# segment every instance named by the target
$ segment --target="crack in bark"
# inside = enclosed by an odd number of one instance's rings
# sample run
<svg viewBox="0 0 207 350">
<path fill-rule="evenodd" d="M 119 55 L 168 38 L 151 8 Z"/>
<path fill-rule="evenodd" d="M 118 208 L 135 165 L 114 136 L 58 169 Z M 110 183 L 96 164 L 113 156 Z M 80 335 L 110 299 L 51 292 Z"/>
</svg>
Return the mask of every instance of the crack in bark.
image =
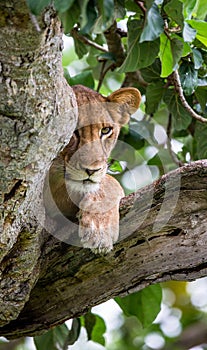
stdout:
<svg viewBox="0 0 207 350">
<path fill-rule="evenodd" d="M 22 180 L 12 180 L 15 182 L 13 187 L 11 189 L 9 193 L 5 193 L 4 196 L 4 203 L 5 203 L 14 197 L 19 190 L 22 186 Z"/>
</svg>

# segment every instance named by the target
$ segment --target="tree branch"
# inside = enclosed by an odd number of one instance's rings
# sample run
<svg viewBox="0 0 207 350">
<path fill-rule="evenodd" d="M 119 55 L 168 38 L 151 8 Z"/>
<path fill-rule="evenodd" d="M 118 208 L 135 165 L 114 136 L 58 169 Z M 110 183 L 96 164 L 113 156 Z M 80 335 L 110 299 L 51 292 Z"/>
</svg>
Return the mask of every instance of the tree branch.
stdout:
<svg viewBox="0 0 207 350">
<path fill-rule="evenodd" d="M 116 67 L 117 67 L 121 66 L 125 58 L 125 54 L 123 45 L 122 44 L 121 37 L 118 30 L 116 21 L 114 21 L 114 22 L 110 28 L 106 31 L 105 30 L 104 35 L 106 39 L 108 47 L 108 51 L 114 55 L 116 62 Z"/>
<path fill-rule="evenodd" d="M 206 275 L 207 267 L 207 174 L 207 161 L 202 160 L 185 166 L 165 175 L 157 181 L 122 200 L 120 211 L 121 216 L 120 233 L 120 241 L 111 253 L 105 256 L 95 255 L 88 250 L 66 244 L 56 240 L 53 236 L 49 236 L 41 255 L 41 273 L 27 303 L 17 319 L 0 328 L 0 334 L 12 338 L 28 335 L 34 335 L 66 320 L 84 314 L 91 307 L 119 295 L 125 295 L 141 289 L 150 284 L 173 279 L 189 281 Z M 65 226 L 64 234 L 68 232 Z"/>
<path fill-rule="evenodd" d="M 74 27 L 71 31 L 71 36 L 75 38 L 85 44 L 89 46 L 91 46 L 97 49 L 98 50 L 99 50 L 106 53 L 108 52 L 108 50 L 102 46 L 97 44 L 97 43 L 94 42 L 82 35 L 78 32 L 78 27 Z"/>
<path fill-rule="evenodd" d="M 183 106 L 188 112 L 192 117 L 199 121 L 203 123 L 207 123 L 207 118 L 205 118 L 196 113 L 187 102 L 183 93 L 183 91 L 181 85 L 179 74 L 177 70 L 175 70 L 172 75 L 173 75 L 173 81 L 175 89 L 179 96 L 181 102 Z"/>
</svg>

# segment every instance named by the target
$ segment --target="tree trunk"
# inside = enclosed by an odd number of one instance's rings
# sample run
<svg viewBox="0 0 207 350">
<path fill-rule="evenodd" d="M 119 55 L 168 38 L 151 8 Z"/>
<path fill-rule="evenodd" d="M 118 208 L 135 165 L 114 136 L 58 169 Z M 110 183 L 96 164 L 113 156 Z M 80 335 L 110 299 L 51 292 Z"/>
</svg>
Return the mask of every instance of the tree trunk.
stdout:
<svg viewBox="0 0 207 350">
<path fill-rule="evenodd" d="M 0 174 L 1 184 L 1 223 L 0 246 L 1 275 L 0 288 L 0 326 L 5 324 L 16 318 L 28 299 L 32 288 L 38 277 L 40 262 L 42 235 L 42 224 L 44 220 L 44 212 L 38 209 L 43 206 L 41 197 L 43 182 L 51 161 L 63 145 L 68 141 L 75 126 L 75 102 L 71 90 L 63 78 L 61 62 L 62 34 L 60 23 L 52 9 L 45 12 L 38 22 L 32 23 L 25 0 L 19 1 L 9 1 L 0 4 L 0 102 L 1 158 Z"/>
<path fill-rule="evenodd" d="M 62 242 L 68 234 L 75 239 L 78 229 L 65 226 L 55 233 L 56 238 L 43 228 L 45 216 L 42 203 L 42 189 L 46 173 L 53 158 L 69 139 L 75 127 L 76 117 L 76 105 L 71 90 L 64 80 L 61 65 L 62 34 L 60 24 L 52 9 L 48 9 L 38 21 L 32 21 L 24 1 L 10 1 L 0 7 L 0 38 L 1 78 L 0 93 L 1 146 L 1 193 L 2 231 L 0 237 L 1 278 L 0 285 L 0 334 L 12 338 L 38 334 L 67 319 L 83 314 L 88 308 L 118 295 L 124 295 L 141 289 L 150 284 L 172 279 L 181 280 L 192 280 L 206 275 L 207 257 L 207 161 L 199 161 L 178 169 L 164 176 L 159 180 L 122 200 L 120 210 L 121 217 L 120 230 L 120 240 L 111 253 L 105 256 L 95 255 L 88 250 Z"/>
</svg>

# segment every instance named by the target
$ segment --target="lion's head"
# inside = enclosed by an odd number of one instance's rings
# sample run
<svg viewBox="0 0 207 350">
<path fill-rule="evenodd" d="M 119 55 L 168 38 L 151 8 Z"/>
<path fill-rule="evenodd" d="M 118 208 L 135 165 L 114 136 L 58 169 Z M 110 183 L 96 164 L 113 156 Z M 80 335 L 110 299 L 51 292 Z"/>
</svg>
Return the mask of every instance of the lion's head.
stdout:
<svg viewBox="0 0 207 350">
<path fill-rule="evenodd" d="M 65 166 L 65 176 L 70 185 L 74 190 L 91 191 L 95 190 L 98 184 L 106 173 L 107 169 L 107 160 L 117 140 L 120 128 L 129 121 L 130 115 L 138 109 L 141 99 L 139 91 L 134 88 L 123 88 L 116 91 L 107 97 L 104 97 L 100 94 L 90 89 L 80 85 L 72 87 L 76 96 L 78 107 L 78 122 L 77 127 L 69 143 L 62 152 Z"/>
</svg>

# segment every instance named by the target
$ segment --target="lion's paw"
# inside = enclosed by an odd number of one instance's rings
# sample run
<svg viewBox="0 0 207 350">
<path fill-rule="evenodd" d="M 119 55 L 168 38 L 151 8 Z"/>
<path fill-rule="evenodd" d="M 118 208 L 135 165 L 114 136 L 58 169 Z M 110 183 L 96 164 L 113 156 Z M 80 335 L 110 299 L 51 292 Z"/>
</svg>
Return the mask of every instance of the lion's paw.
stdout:
<svg viewBox="0 0 207 350">
<path fill-rule="evenodd" d="M 119 227 L 110 222 L 110 216 L 107 221 L 106 215 L 103 219 L 103 216 L 97 214 L 96 216 L 91 217 L 90 213 L 82 212 L 81 217 L 79 221 L 79 236 L 84 248 L 90 248 L 94 253 L 99 254 L 106 254 L 110 252 L 113 248 L 113 243 L 118 239 L 114 240 L 113 238 L 116 237 L 118 238 Z"/>
</svg>

